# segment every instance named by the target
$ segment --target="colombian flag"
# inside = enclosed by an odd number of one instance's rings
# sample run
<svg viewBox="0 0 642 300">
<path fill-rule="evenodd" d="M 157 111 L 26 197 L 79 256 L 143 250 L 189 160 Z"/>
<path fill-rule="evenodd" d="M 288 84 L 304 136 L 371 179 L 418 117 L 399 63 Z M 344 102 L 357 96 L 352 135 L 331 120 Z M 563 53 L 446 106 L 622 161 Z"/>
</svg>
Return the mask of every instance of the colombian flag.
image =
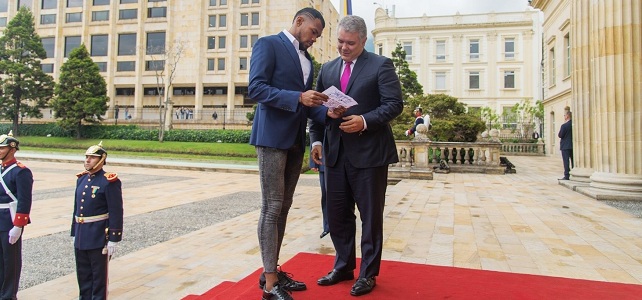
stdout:
<svg viewBox="0 0 642 300">
<path fill-rule="evenodd" d="M 344 16 L 348 15 L 352 15 L 352 13 L 351 0 L 341 0 L 341 15 Z"/>
</svg>

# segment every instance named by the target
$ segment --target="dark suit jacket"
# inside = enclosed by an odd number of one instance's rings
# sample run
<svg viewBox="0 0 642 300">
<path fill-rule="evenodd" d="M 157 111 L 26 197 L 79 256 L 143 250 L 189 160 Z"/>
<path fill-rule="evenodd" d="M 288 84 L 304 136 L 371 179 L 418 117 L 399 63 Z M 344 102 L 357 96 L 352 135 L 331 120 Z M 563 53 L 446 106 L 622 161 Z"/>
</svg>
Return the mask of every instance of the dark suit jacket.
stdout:
<svg viewBox="0 0 642 300">
<path fill-rule="evenodd" d="M 300 94 L 312 88 L 313 78 L 313 67 L 306 84 L 304 84 L 300 59 L 292 44 L 283 31 L 277 35 L 271 35 L 259 39 L 253 47 L 250 68 L 248 92 L 249 97 L 259 103 L 254 117 L 250 141 L 251 145 L 283 149 L 288 149 L 293 146 L 298 137 L 301 149 L 305 149 L 305 129 L 308 117 L 321 121 L 325 120 L 327 109 L 323 107 L 309 108 L 299 103 Z M 306 57 L 310 60 L 310 55 L 306 52 Z M 293 130 L 297 130 L 295 135 Z"/>
<path fill-rule="evenodd" d="M 572 132 L 572 123 L 570 119 L 569 121 L 568 121 L 561 125 L 560 130 L 558 134 L 558 136 L 560 139 L 560 149 L 563 150 L 573 149 Z"/>
<path fill-rule="evenodd" d="M 403 107 L 401 87 L 392 62 L 389 58 L 370 53 L 364 50 L 354 65 L 348 85 L 345 93 L 355 99 L 358 104 L 348 109 L 344 115 L 362 115 L 367 123 L 367 130 L 360 133 L 345 133 L 338 128 L 343 119 L 329 119 L 325 125 L 324 152 L 324 162 L 327 167 L 334 167 L 337 160 L 341 139 L 344 146 L 344 150 L 352 165 L 358 168 L 365 168 L 382 166 L 398 162 L 398 158 L 394 139 L 389 122 L 399 115 L 402 111 Z M 342 60 L 340 57 L 323 65 L 319 72 L 316 87 L 317 91 L 323 91 L 331 86 L 340 87 Z M 319 132 L 318 126 L 310 126 L 311 141 L 319 141 L 323 136 L 323 132 Z"/>
</svg>

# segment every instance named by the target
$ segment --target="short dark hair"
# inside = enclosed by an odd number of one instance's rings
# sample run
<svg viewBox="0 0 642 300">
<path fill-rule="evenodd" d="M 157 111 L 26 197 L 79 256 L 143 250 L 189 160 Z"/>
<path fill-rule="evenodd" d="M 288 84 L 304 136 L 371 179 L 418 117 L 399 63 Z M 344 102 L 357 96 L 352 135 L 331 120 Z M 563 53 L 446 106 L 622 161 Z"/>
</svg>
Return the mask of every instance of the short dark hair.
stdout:
<svg viewBox="0 0 642 300">
<path fill-rule="evenodd" d="M 295 21 L 298 16 L 305 16 L 309 17 L 313 19 L 319 19 L 321 22 L 323 28 L 325 28 L 325 21 L 322 14 L 317 10 L 313 8 L 309 7 L 307 7 L 298 11 L 295 15 L 293 19 L 293 23 Z"/>
<path fill-rule="evenodd" d="M 416 107 L 414 111 L 419 111 L 417 112 L 423 113 L 422 110 L 422 108 L 421 107 L 417 107 L 417 109 Z"/>
</svg>

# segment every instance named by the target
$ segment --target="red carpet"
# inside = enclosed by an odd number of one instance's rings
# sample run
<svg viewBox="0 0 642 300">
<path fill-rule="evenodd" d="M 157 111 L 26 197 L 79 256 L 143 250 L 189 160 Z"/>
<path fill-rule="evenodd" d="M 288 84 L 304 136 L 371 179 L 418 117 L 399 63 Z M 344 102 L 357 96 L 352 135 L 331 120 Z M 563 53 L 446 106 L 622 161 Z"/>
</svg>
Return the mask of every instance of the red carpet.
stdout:
<svg viewBox="0 0 642 300">
<path fill-rule="evenodd" d="M 389 261 L 383 261 L 380 274 L 377 278 L 377 285 L 372 293 L 359 297 L 353 297 L 348 294 L 354 281 L 346 281 L 330 287 L 321 287 L 316 284 L 316 280 L 331 270 L 335 256 L 304 253 L 299 253 L 283 265 L 283 270 L 293 274 L 295 279 L 306 282 L 308 290 L 291 294 L 296 300 L 315 299 L 474 299 L 579 299 L 585 300 L 598 299 L 642 299 L 642 285 L 625 284 L 501 272 L 437 266 Z M 261 299 L 261 291 L 258 287 L 258 278 L 262 268 L 257 270 L 237 283 L 224 282 L 202 295 L 189 295 L 183 300 L 246 299 Z M 358 275 L 357 269 L 354 276 Z"/>
</svg>

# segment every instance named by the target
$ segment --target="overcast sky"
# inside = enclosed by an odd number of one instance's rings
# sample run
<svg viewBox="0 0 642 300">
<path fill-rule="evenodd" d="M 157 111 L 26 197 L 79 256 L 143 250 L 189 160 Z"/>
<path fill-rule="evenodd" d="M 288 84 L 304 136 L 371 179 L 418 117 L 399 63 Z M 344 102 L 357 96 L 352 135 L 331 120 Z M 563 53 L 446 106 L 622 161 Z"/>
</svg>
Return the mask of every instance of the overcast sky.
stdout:
<svg viewBox="0 0 642 300">
<path fill-rule="evenodd" d="M 523 11 L 529 7 L 528 0 L 352 0 L 352 14 L 364 18 L 368 29 L 368 33 L 369 37 L 366 43 L 366 49 L 372 52 L 374 47 L 371 32 L 374 28 L 374 13 L 376 9 L 380 7 L 387 10 L 391 16 L 394 9 L 394 16 L 399 18 L 406 17 L 420 17 L 424 15 L 430 16 L 449 15 L 453 15 L 457 13 L 463 14 L 486 13 L 493 11 L 496 12 L 510 12 Z M 341 4 L 342 0 L 330 0 L 337 10 L 341 15 Z"/>
<path fill-rule="evenodd" d="M 369 33 L 374 27 L 374 12 L 378 7 L 387 8 L 391 15 L 394 7 L 395 17 L 419 17 L 425 14 L 429 16 L 448 15 L 453 15 L 457 13 L 464 14 L 496 12 L 503 12 L 524 11 L 528 6 L 528 0 L 352 0 L 352 14 L 363 17 L 367 24 Z M 340 0 L 330 0 L 336 9 L 341 13 Z"/>
</svg>

